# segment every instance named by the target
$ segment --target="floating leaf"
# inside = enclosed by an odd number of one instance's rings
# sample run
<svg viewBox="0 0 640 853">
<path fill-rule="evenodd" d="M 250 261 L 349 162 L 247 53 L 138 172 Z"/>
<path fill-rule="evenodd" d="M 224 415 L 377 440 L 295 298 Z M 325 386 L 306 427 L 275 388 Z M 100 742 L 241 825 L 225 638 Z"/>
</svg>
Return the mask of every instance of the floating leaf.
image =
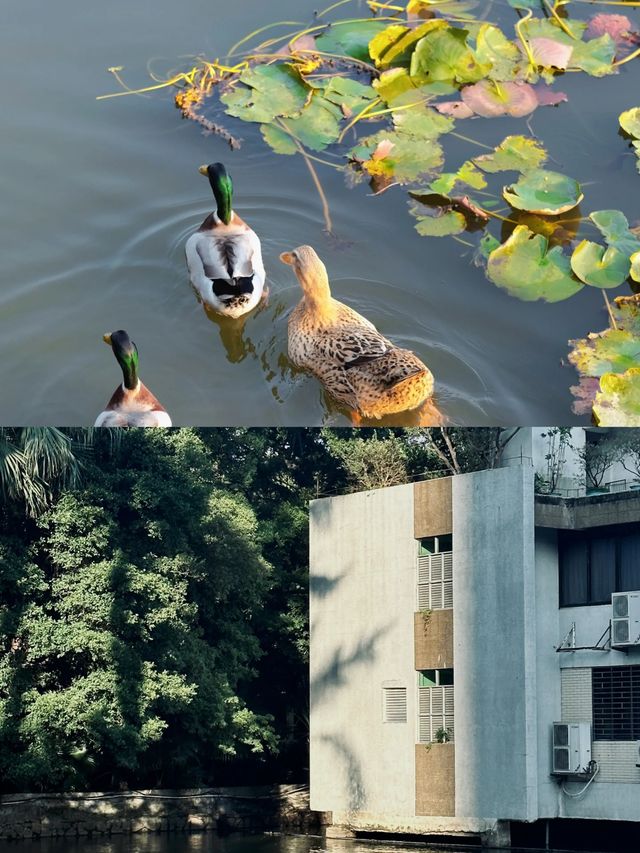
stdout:
<svg viewBox="0 0 640 853">
<path fill-rule="evenodd" d="M 633 280 L 640 283 L 640 250 L 631 256 L 630 261 L 631 264 L 630 275 Z"/>
<path fill-rule="evenodd" d="M 589 217 L 600 231 L 604 237 L 608 245 L 614 247 L 624 254 L 629 255 L 640 250 L 640 238 L 636 237 L 630 230 L 628 221 L 622 212 L 617 210 L 592 211 Z"/>
<path fill-rule="evenodd" d="M 560 247 L 549 248 L 548 240 L 541 235 L 535 235 L 525 226 L 517 226 L 507 241 L 492 252 L 489 258 L 487 270 L 488 277 L 496 284 L 524 301 L 534 301 L 540 299 L 550 302 L 561 301 L 573 295 L 582 289 L 583 285 L 572 278 L 570 260 L 563 253 Z"/>
<path fill-rule="evenodd" d="M 588 25 L 586 32 L 587 38 L 595 38 L 607 34 L 618 44 L 629 40 L 629 36 L 633 29 L 631 22 L 626 16 L 617 14 L 599 13 L 592 17 Z"/>
<path fill-rule="evenodd" d="M 221 101 L 225 104 L 227 113 L 246 121 L 268 123 L 278 116 L 290 116 L 300 111 L 304 106 L 311 92 L 296 70 L 286 64 L 274 64 L 272 65 L 259 65 L 241 75 L 239 81 L 249 88 L 241 88 L 237 87 L 221 96 Z"/>
<path fill-rule="evenodd" d="M 483 174 L 476 167 L 472 161 L 465 161 L 456 173 L 444 173 L 439 176 L 438 179 L 430 184 L 429 188 L 432 192 L 446 196 L 450 196 L 457 184 L 461 183 L 476 189 L 483 189 L 487 185 Z"/>
<path fill-rule="evenodd" d="M 547 152 L 538 140 L 520 135 L 513 135 L 505 138 L 497 147 L 494 152 L 474 158 L 473 162 L 486 172 L 493 173 L 512 170 L 522 172 L 540 167 L 547 159 Z"/>
<path fill-rule="evenodd" d="M 393 68 L 383 72 L 378 79 L 373 81 L 373 85 L 378 95 L 387 105 L 396 107 L 406 104 L 414 104 L 427 98 L 431 98 L 441 95 L 448 95 L 458 90 L 449 82 L 431 82 L 425 77 L 421 75 L 412 77 L 406 68 Z"/>
<path fill-rule="evenodd" d="M 461 84 L 475 82 L 481 79 L 489 72 L 491 67 L 489 63 L 479 63 L 467 42 L 468 30 L 448 26 L 445 28 L 437 29 L 424 36 L 417 44 L 411 59 L 411 75 L 421 74 L 432 80 L 445 81 L 454 81 Z"/>
<path fill-rule="evenodd" d="M 582 375 L 593 377 L 600 377 L 607 372 L 623 372 L 630 367 L 637 366 L 640 353 L 640 339 L 631 332 L 623 329 L 608 329 L 601 333 L 590 333 L 585 339 L 569 341 L 573 348 L 569 354 L 569 360 Z"/>
<path fill-rule="evenodd" d="M 330 25 L 316 40 L 316 44 L 319 51 L 337 55 L 345 55 L 363 62 L 369 62 L 371 58 L 369 52 L 369 42 L 379 33 L 387 27 L 386 22 L 373 19 L 361 21 L 340 22 Z"/>
<path fill-rule="evenodd" d="M 523 63 L 523 58 L 518 46 L 508 39 L 498 27 L 488 24 L 483 24 L 477 33 L 475 53 L 477 60 L 482 64 L 491 65 L 490 75 L 493 80 L 502 81 L 513 80 L 521 70 Z"/>
<path fill-rule="evenodd" d="M 316 151 L 321 151 L 338 138 L 340 131 L 340 121 L 342 114 L 339 108 L 321 98 L 314 97 L 299 116 L 281 120 L 287 129 L 306 147 Z"/>
<path fill-rule="evenodd" d="M 515 117 L 520 117 L 530 114 L 538 107 L 538 99 L 533 88 L 529 83 L 515 82 L 505 82 L 501 83 L 487 80 L 482 80 L 475 84 L 464 87 L 461 92 L 462 101 L 477 114 L 484 117 L 493 117 L 501 115 L 509 115 Z"/>
<path fill-rule="evenodd" d="M 392 178 L 403 184 L 422 177 L 431 175 L 441 167 L 444 161 L 444 156 L 441 146 L 433 140 L 426 146 L 424 141 L 417 137 L 397 133 L 393 131 L 381 131 L 377 134 L 362 141 L 351 152 L 351 158 L 360 163 L 361 167 L 372 176 L 382 176 Z M 380 146 L 382 142 L 390 144 L 388 154 L 383 157 L 379 156 Z"/>
<path fill-rule="evenodd" d="M 514 208 L 535 213 L 554 215 L 568 211 L 577 205 L 584 198 L 578 182 L 562 174 L 542 169 L 536 169 L 522 176 L 516 184 L 503 190 L 504 197 Z"/>
<path fill-rule="evenodd" d="M 570 67 L 581 69 L 592 76 L 599 77 L 611 74 L 615 72 L 613 65 L 616 53 L 616 42 L 607 34 L 606 34 L 598 38 L 585 42 L 578 42 L 573 51 Z"/>
<path fill-rule="evenodd" d="M 631 136 L 638 138 L 640 138 L 640 107 L 632 108 L 620 114 L 619 119 L 620 125 L 625 132 Z"/>
<path fill-rule="evenodd" d="M 571 58 L 573 54 L 573 45 L 561 42 L 556 39 L 544 37 L 536 37 L 529 40 L 529 46 L 533 58 L 536 64 L 543 67 L 564 70 L 569 66 Z"/>
<path fill-rule="evenodd" d="M 369 53 L 378 68 L 388 68 L 392 65 L 396 67 L 410 64 L 412 48 L 422 37 L 432 30 L 449 27 L 447 22 L 441 19 L 433 19 L 413 29 L 402 25 L 393 24 L 377 34 L 371 41 L 369 45 Z"/>
<path fill-rule="evenodd" d="M 323 95 L 324 99 L 340 107 L 344 112 L 357 113 L 378 96 L 372 87 L 346 77 L 337 76 L 332 78 L 328 85 L 324 88 Z"/>
<path fill-rule="evenodd" d="M 459 234 L 466 229 L 466 219 L 463 213 L 451 209 L 439 208 L 431 208 L 421 204 L 410 206 L 410 212 L 418 221 L 415 227 L 419 234 L 426 236 L 447 236 Z"/>
<path fill-rule="evenodd" d="M 488 260 L 493 251 L 501 245 L 499 241 L 489 233 L 487 233 L 480 239 L 479 252 L 482 257 Z"/>
<path fill-rule="evenodd" d="M 621 375 L 612 373 L 606 374 L 600 379 L 600 390 L 596 395 L 593 410 L 594 419 L 599 426 L 634 427 L 640 426 L 640 367 L 633 367 Z"/>
<path fill-rule="evenodd" d="M 571 266 L 574 273 L 587 284 L 604 289 L 619 287 L 629 277 L 630 265 L 628 257 L 617 249 L 611 246 L 606 249 L 598 244 L 584 240 L 574 250 L 571 260 Z"/>
<path fill-rule="evenodd" d="M 419 137 L 424 140 L 431 140 L 454 129 L 454 122 L 449 118 L 442 116 L 432 108 L 425 107 L 420 109 L 407 110 L 394 114 L 393 122 L 398 132 Z"/>
<path fill-rule="evenodd" d="M 276 125 L 272 124 L 263 124 L 259 127 L 263 137 L 267 143 L 276 153 L 286 155 L 292 155 L 297 153 L 298 149 L 291 135 Z"/>
</svg>

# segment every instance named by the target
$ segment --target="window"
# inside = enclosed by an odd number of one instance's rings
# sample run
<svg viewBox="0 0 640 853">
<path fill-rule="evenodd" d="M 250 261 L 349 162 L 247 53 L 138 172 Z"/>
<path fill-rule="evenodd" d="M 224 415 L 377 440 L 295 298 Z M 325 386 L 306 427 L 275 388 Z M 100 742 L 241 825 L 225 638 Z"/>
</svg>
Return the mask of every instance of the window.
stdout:
<svg viewBox="0 0 640 853">
<path fill-rule="evenodd" d="M 418 559 L 417 610 L 423 610 L 453 608 L 453 583 L 452 568 L 453 564 L 452 545 L 451 535 L 420 540 L 420 552 Z M 447 550 L 438 550 L 446 544 Z"/>
<path fill-rule="evenodd" d="M 454 722 L 454 704 L 453 669 L 442 669 L 440 670 L 427 670 L 419 672 L 418 677 L 419 708 L 418 731 L 418 739 L 420 743 L 445 742 L 453 740 Z"/>
<path fill-rule="evenodd" d="M 559 541 L 560 606 L 592 605 L 610 603 L 611 593 L 640 589 L 640 531 L 629 531 L 629 525 L 580 531 L 561 531 Z"/>
<path fill-rule="evenodd" d="M 388 723 L 407 723 L 407 699 L 405 687 L 383 687 L 383 722 Z"/>
<path fill-rule="evenodd" d="M 427 556 L 438 553 L 448 552 L 452 552 L 452 534 L 440 535 L 442 536 L 424 538 L 419 540 L 419 556 Z"/>
<path fill-rule="evenodd" d="M 592 670 L 593 740 L 629 741 L 640 740 L 640 665 L 612 667 L 597 667 Z"/>
</svg>

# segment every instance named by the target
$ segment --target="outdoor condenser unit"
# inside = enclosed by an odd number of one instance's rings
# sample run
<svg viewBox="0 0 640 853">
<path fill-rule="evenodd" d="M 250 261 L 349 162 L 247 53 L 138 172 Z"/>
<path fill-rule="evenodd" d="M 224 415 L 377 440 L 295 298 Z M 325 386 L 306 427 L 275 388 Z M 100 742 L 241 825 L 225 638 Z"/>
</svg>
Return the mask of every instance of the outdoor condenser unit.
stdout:
<svg viewBox="0 0 640 853">
<path fill-rule="evenodd" d="M 553 774 L 564 775 L 588 774 L 591 760 L 591 724 L 587 722 L 570 723 L 566 722 L 554 722 L 553 727 L 553 749 L 552 770 Z"/>
<path fill-rule="evenodd" d="M 623 649 L 640 645 L 640 591 L 630 591 L 632 592 L 616 593 L 612 594 L 612 616 L 611 647 Z"/>
</svg>

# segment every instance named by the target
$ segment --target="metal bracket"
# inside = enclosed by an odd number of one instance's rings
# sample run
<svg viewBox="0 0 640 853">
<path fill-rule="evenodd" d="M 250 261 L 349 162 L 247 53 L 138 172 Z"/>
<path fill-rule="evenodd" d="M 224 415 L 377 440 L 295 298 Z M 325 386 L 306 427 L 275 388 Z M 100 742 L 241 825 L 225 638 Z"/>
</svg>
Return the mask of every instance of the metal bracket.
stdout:
<svg viewBox="0 0 640 853">
<path fill-rule="evenodd" d="M 571 627 L 560 644 L 556 649 L 556 652 L 593 651 L 611 651 L 611 620 L 609 620 L 608 626 L 601 635 L 596 644 L 591 646 L 576 646 L 576 624 L 574 621 Z"/>
</svg>

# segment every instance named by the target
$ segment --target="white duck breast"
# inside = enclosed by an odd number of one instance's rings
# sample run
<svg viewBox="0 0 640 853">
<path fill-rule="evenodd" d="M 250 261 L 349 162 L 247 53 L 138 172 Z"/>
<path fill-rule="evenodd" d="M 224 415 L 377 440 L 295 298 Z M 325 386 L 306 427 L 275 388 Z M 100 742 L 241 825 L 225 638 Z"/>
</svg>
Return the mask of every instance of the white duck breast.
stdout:
<svg viewBox="0 0 640 853">
<path fill-rule="evenodd" d="M 185 247 L 186 258 L 191 282 L 205 304 L 217 312 L 232 317 L 239 317 L 257 306 L 263 294 L 265 276 L 259 238 L 240 218 L 233 213 L 230 224 L 226 225 L 214 214 L 206 220 L 201 229 L 189 238 Z"/>
</svg>

